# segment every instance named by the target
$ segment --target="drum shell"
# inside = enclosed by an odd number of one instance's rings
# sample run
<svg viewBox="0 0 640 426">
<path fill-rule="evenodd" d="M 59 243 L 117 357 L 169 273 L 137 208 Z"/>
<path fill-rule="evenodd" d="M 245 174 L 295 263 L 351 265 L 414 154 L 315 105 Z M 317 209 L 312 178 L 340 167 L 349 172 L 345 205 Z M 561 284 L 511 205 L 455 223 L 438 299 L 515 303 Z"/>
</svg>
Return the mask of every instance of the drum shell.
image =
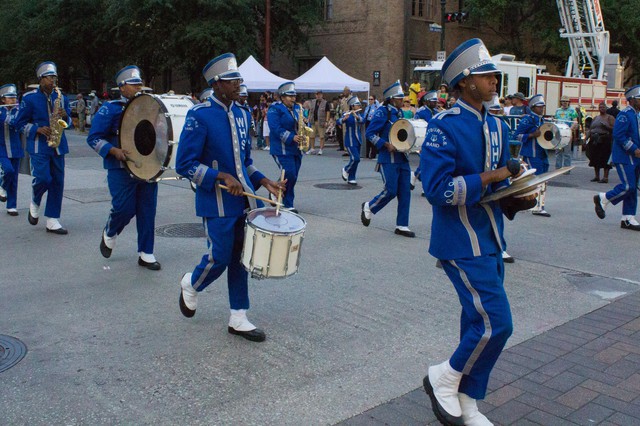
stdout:
<svg viewBox="0 0 640 426">
<path fill-rule="evenodd" d="M 241 257 L 242 263 L 246 270 L 255 278 L 285 278 L 298 272 L 301 250 L 306 223 L 302 217 L 291 212 L 281 211 L 280 214 L 294 216 L 304 224 L 302 228 L 290 232 L 270 230 L 262 228 L 251 221 L 250 217 L 252 213 L 275 210 L 270 208 L 251 210 L 245 224 L 245 233 L 243 251 Z"/>
<path fill-rule="evenodd" d="M 567 146 L 571 143 L 572 135 L 571 127 L 565 123 L 559 122 L 545 122 L 540 128 L 541 135 L 537 139 L 538 144 L 544 149 L 553 150 L 559 150 Z"/>
<path fill-rule="evenodd" d="M 405 153 L 410 152 L 418 152 L 420 151 L 426 135 L 427 125 L 427 121 L 420 119 L 400 119 L 394 122 L 390 130 L 389 141 L 396 149 L 399 152 Z"/>
<path fill-rule="evenodd" d="M 187 112 L 194 104 L 190 97 L 146 94 L 140 94 L 128 103 L 123 113 L 120 125 L 119 138 L 120 148 L 128 151 L 130 160 L 123 163 L 133 177 L 146 181 L 153 182 L 162 179 L 174 179 L 178 177 L 175 171 L 175 159 L 180 136 L 185 122 Z"/>
</svg>

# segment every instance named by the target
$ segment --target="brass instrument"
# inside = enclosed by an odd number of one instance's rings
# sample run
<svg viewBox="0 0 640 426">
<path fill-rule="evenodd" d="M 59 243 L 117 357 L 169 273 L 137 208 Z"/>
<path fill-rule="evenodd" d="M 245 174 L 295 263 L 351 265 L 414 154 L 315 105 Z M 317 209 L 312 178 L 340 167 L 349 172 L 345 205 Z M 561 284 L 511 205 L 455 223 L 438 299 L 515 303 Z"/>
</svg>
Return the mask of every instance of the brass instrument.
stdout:
<svg viewBox="0 0 640 426">
<path fill-rule="evenodd" d="M 314 136 L 314 130 L 310 127 L 308 127 L 304 121 L 303 111 L 302 104 L 297 104 L 300 105 L 300 111 L 298 119 L 298 124 L 297 135 L 302 137 L 303 141 L 298 143 L 300 151 L 306 152 L 310 146 L 310 138 Z"/>
<path fill-rule="evenodd" d="M 62 94 L 58 86 L 55 86 L 54 89 L 57 93 L 57 97 L 54 103 L 53 111 L 51 111 L 49 116 L 50 122 L 49 126 L 51 131 L 50 135 L 47 142 L 48 146 L 52 148 L 56 148 L 60 145 L 63 132 L 68 126 L 67 122 L 61 119 L 62 105 Z"/>
</svg>

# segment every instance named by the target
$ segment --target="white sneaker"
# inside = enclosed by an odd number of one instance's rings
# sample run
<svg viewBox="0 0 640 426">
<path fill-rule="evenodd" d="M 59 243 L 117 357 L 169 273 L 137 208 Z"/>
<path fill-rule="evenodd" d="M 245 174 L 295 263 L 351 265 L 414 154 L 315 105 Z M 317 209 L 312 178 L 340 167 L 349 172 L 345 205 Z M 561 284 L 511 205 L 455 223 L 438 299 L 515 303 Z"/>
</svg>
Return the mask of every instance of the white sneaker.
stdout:
<svg viewBox="0 0 640 426">
<path fill-rule="evenodd" d="M 197 307 L 197 291 L 192 287 L 191 281 L 192 273 L 185 273 L 181 280 L 181 301 L 180 308 L 184 316 L 190 317 L 194 315 Z M 187 311 L 183 310 L 186 306 Z"/>
<path fill-rule="evenodd" d="M 350 180 L 349 179 L 348 184 L 353 185 L 357 185 L 357 181 L 355 180 Z"/>
<path fill-rule="evenodd" d="M 46 228 L 49 230 L 56 230 L 62 228 L 62 226 L 57 218 L 47 218 Z"/>
<path fill-rule="evenodd" d="M 347 181 L 349 176 L 348 175 L 348 174 L 344 168 L 341 169 L 342 175 L 342 179 L 345 181 Z"/>
<path fill-rule="evenodd" d="M 315 150 L 314 149 L 310 149 L 304 153 L 306 154 L 304 155 L 311 155 L 315 153 Z"/>
<path fill-rule="evenodd" d="M 323 150 L 321 149 L 319 149 L 317 153 L 317 155 L 323 155 Z"/>
<path fill-rule="evenodd" d="M 262 148 L 263 151 L 267 151 L 271 148 L 268 146 L 266 146 Z"/>
</svg>

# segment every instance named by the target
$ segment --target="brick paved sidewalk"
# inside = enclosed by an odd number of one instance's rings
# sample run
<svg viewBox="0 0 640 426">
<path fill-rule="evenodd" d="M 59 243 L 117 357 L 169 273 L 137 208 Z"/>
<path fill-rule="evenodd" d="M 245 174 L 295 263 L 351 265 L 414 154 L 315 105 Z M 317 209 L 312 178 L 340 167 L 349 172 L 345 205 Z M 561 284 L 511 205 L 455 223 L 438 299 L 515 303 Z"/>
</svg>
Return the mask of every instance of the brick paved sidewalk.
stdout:
<svg viewBox="0 0 640 426">
<path fill-rule="evenodd" d="M 618 299 L 608 305 L 508 349 L 501 356 L 492 374 L 486 399 L 478 404 L 481 411 L 496 425 L 640 425 L 640 293 L 636 292 Z M 422 387 L 338 424 L 342 426 L 371 425 L 412 425 L 439 424 L 432 412 L 429 400 Z M 420 382 L 423 377 L 417 377 L 415 382 Z"/>
</svg>

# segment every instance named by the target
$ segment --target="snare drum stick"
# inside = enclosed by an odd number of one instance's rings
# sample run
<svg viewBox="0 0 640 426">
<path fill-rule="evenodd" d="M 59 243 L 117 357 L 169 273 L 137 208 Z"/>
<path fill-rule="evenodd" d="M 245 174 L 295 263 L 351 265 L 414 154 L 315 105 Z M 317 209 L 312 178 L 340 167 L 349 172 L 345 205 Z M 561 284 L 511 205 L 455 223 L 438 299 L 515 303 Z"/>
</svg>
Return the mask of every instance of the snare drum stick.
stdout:
<svg viewBox="0 0 640 426">
<path fill-rule="evenodd" d="M 276 207 L 276 216 L 278 216 L 282 200 L 282 190 L 280 189 L 279 188 L 277 200 L 278 204 Z M 281 172 L 281 176 L 280 181 L 281 183 L 284 179 L 285 173 L 285 169 L 283 168 Z"/>
<path fill-rule="evenodd" d="M 260 200 L 277 206 L 281 206 L 282 204 L 278 202 L 274 201 L 270 199 L 246 192 L 242 192 L 242 195 L 252 198 Z M 226 185 L 219 184 L 219 187 L 226 190 L 230 190 L 229 189 Z"/>
</svg>

